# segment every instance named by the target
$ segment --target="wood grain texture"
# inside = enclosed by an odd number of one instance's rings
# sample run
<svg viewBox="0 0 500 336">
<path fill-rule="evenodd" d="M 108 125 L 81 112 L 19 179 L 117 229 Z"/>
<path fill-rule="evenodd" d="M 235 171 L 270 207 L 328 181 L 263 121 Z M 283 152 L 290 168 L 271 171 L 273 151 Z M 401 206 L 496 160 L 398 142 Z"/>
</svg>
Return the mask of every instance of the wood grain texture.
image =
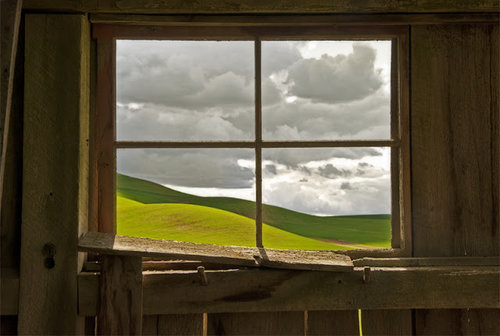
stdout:
<svg viewBox="0 0 500 336">
<path fill-rule="evenodd" d="M 140 335 L 142 331 L 142 298 L 143 294 L 142 287 L 142 272 L 141 267 L 142 259 L 139 257 L 132 257 L 101 255 L 102 269 L 99 282 L 99 306 L 97 320 L 97 331 L 98 335 Z"/>
<path fill-rule="evenodd" d="M 253 267 L 260 266 L 274 268 L 333 271 L 349 271 L 353 268 L 351 258 L 329 251 L 298 251 L 258 248 L 204 244 L 121 236 L 105 233 L 89 232 L 80 239 L 78 246 L 80 251 L 93 252 L 104 254 L 162 258 L 169 259 L 194 260 Z"/>
<path fill-rule="evenodd" d="M 352 272 L 332 272 L 256 269 L 213 271 L 205 270 L 209 286 L 201 286 L 197 271 L 145 272 L 143 284 L 144 314 L 200 313 L 282 311 L 372 309 L 450 308 L 500 308 L 500 302 L 496 299 L 500 296 L 499 267 L 483 266 L 461 266 L 459 267 L 404 267 L 372 268 L 370 282 L 365 284 L 362 280 L 362 269 L 357 268 Z M 97 275 L 90 273 L 82 273 L 79 277 L 79 315 L 95 315 L 97 303 Z"/>
<path fill-rule="evenodd" d="M 410 309 L 404 310 L 394 310 L 363 310 L 361 313 L 363 335 L 412 335 L 412 312 Z"/>
<path fill-rule="evenodd" d="M 308 331 L 307 335 L 359 335 L 358 314 L 358 310 L 341 310 L 335 311 L 308 311 Z"/>
<path fill-rule="evenodd" d="M 90 14 L 90 22 L 97 23 L 143 25 L 196 25 L 209 26 L 214 24 L 229 26 L 233 25 L 252 26 L 267 24 L 276 26 L 289 24 L 298 25 L 344 24 L 355 25 L 362 24 L 379 25 L 426 24 L 449 23 L 468 23 L 487 22 L 494 23 L 498 21 L 498 14 L 494 13 L 470 13 L 452 14 L 448 13 L 440 14 L 389 14 L 373 14 L 351 15 L 343 14 L 317 15 L 236 15 L 157 15 L 125 14 Z"/>
<path fill-rule="evenodd" d="M 305 335 L 304 328 L 304 311 L 296 311 L 294 312 L 283 312 L 231 313 L 208 314 L 207 331 L 207 335 L 301 335 Z"/>
<path fill-rule="evenodd" d="M 414 256 L 484 256 L 500 254 L 499 219 L 499 99 L 499 25 L 441 25 L 414 27 L 412 31 L 412 152 Z M 468 310 L 468 322 L 464 324 L 464 310 L 417 310 L 415 314 L 416 328 L 418 334 L 489 334 L 487 330 L 481 331 L 483 322 L 491 318 L 490 313 L 482 310 Z"/>
<path fill-rule="evenodd" d="M 149 335 L 154 336 L 158 335 L 158 321 L 159 315 L 143 315 L 142 324 L 142 335 Z"/>
<path fill-rule="evenodd" d="M 18 51 L 16 57 L 16 62 L 13 82 L 11 108 L 11 115 L 9 119 L 9 129 L 5 152 L 4 161 L 4 178 L 2 187 L 2 199 L 0 207 L 0 233 L 1 237 L 0 252 L 1 267 L 6 268 L 19 268 L 20 250 L 20 238 L 22 210 L 22 187 L 23 119 L 23 107 L 24 103 L 23 99 L 24 83 L 24 25 L 22 23 L 19 34 Z M 3 60 L 6 55 L 2 50 L 1 56 Z"/>
<path fill-rule="evenodd" d="M 0 205 L 2 200 L 4 179 L 5 177 L 5 163 L 9 133 L 13 90 L 16 60 L 18 41 L 19 29 L 21 18 L 22 0 L 5 0 L 0 3 L 0 15 L 1 43 L 0 64 L 1 68 L 0 95 Z"/>
<path fill-rule="evenodd" d="M 72 334 L 76 332 L 77 316 L 77 304 L 78 228 L 85 216 L 86 209 L 81 209 L 82 201 L 78 199 L 86 185 L 81 185 L 82 145 L 86 140 L 81 130 L 85 127 L 82 115 L 86 114 L 88 97 L 85 97 L 87 82 L 88 35 L 89 25 L 84 15 L 72 15 L 27 14 L 26 19 L 24 134 L 23 165 L 23 203 L 21 247 L 19 313 L 19 334 Z M 49 243 L 55 246 L 54 268 L 46 268 L 45 263 L 47 256 L 42 253 L 44 245 Z"/>
<path fill-rule="evenodd" d="M 450 309 L 448 310 L 416 310 L 416 335 L 500 335 L 500 325 L 498 322 L 500 318 L 500 309 Z"/>
<path fill-rule="evenodd" d="M 0 315 L 5 316 L 9 315 L 10 316 L 18 314 L 19 288 L 19 274 L 18 269 L 14 268 L 2 268 L 0 272 L 1 277 L 0 286 Z"/>
<path fill-rule="evenodd" d="M 198 13 L 368 13 L 393 12 L 494 12 L 499 10 L 499 3 L 494 0 L 459 1 L 455 0 L 421 0 L 417 2 L 412 0 L 401 0 L 397 1 L 383 0 L 366 0 L 361 2 L 349 0 L 338 0 L 334 2 L 327 0 L 310 0 L 306 2 L 297 0 L 246 1 L 230 0 L 209 0 L 201 2 L 197 2 L 178 0 L 163 1 L 147 0 L 93 0 L 89 1 L 77 0 L 59 0 L 55 1 L 25 0 L 24 9 L 34 9 L 69 11 L 117 13 L 148 13 L 152 14 L 171 13 L 181 14 Z"/>
<path fill-rule="evenodd" d="M 499 34 L 498 25 L 440 25 L 416 27 L 412 30 L 412 155 L 414 246 L 414 256 L 484 256 L 500 254 L 500 231 L 498 195 L 499 191 L 498 178 L 499 171 L 498 124 L 499 118 L 498 93 Z"/>
<path fill-rule="evenodd" d="M 199 336 L 203 335 L 204 322 L 203 313 L 197 314 L 174 314 L 158 315 L 158 335 L 199 335 Z"/>
</svg>

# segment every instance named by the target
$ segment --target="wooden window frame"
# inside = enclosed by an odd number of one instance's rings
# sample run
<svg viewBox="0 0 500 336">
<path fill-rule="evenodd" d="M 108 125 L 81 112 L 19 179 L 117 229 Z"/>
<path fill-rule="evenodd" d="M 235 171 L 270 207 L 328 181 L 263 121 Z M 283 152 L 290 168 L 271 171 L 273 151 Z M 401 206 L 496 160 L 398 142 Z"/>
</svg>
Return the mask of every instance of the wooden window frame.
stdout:
<svg viewBox="0 0 500 336">
<path fill-rule="evenodd" d="M 136 148 L 255 148 L 256 200 L 256 246 L 262 248 L 262 148 L 391 147 L 391 248 L 383 249 L 341 250 L 336 252 L 347 254 L 353 257 L 371 257 L 412 256 L 410 185 L 409 71 L 409 39 L 408 26 L 388 25 L 348 25 L 328 24 L 288 25 L 278 24 L 226 25 L 216 22 L 200 24 L 172 23 L 166 26 L 97 23 L 93 25 L 93 37 L 96 41 L 96 79 L 93 133 L 91 140 L 91 173 L 90 218 L 97 223 L 89 224 L 90 230 L 116 234 L 116 149 Z M 116 62 L 116 42 L 120 39 L 153 40 L 237 40 L 255 41 L 255 140 L 249 141 L 116 141 L 116 85 L 115 80 Z M 391 135 L 389 140 L 285 141 L 262 141 L 261 80 L 261 40 L 383 40 L 392 40 L 391 81 Z"/>
</svg>

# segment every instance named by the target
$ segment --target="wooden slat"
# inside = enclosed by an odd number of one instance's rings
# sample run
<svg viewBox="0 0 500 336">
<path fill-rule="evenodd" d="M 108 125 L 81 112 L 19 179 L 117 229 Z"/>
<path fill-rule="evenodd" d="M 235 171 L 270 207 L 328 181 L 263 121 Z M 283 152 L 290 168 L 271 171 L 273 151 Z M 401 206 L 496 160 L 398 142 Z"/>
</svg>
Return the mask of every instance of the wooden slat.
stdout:
<svg viewBox="0 0 500 336">
<path fill-rule="evenodd" d="M 1 54 L 0 63 L 1 67 L 0 98 L 0 205 L 2 201 L 6 156 L 9 134 L 14 78 L 14 74 L 16 62 L 19 29 L 21 18 L 22 0 L 5 0 L 0 3 L 1 26 L 0 24 L 1 34 Z"/>
<path fill-rule="evenodd" d="M 239 14 L 248 13 L 366 13 L 405 12 L 429 12 L 433 13 L 444 12 L 496 12 L 500 9 L 498 2 L 494 0 L 461 1 L 451 0 L 421 0 L 417 2 L 412 0 L 401 0 L 396 2 L 384 0 L 372 0 L 360 2 L 349 0 L 341 0 L 333 2 L 328 0 L 290 1 L 283 1 L 275 0 L 260 2 L 249 1 L 213 0 L 193 3 L 180 0 L 159 2 L 154 0 L 108 0 L 104 1 L 54 0 L 50 1 L 30 0 L 25 0 L 24 8 L 34 10 L 49 10 L 70 11 L 116 13 L 149 13 L 153 14 L 170 13 L 180 14 L 213 13 L 235 13 Z"/>
<path fill-rule="evenodd" d="M 500 335 L 500 323 L 498 323 L 500 316 L 500 309 L 452 309 L 446 310 L 416 310 L 416 326 L 415 330 L 417 335 Z"/>
<path fill-rule="evenodd" d="M 19 321 L 18 334 L 76 334 L 77 314 L 77 277 L 78 255 L 77 247 L 79 226 L 84 225 L 87 209 L 81 207 L 84 202 L 78 198 L 84 193 L 87 184 L 80 184 L 86 162 L 82 157 L 82 143 L 86 143 L 86 134 L 81 130 L 87 127 L 84 116 L 88 110 L 88 57 L 89 25 L 85 15 L 26 14 L 26 26 L 23 167 L 23 201 L 20 271 Z M 53 256 L 54 266 L 50 268 L 50 255 L 42 253 L 46 244 L 51 244 L 55 247 Z"/>
<path fill-rule="evenodd" d="M 305 335 L 304 328 L 304 312 L 299 311 L 297 312 L 270 312 L 248 313 L 230 313 L 208 314 L 208 335 L 298 335 L 302 336 Z"/>
<path fill-rule="evenodd" d="M 414 247 L 414 256 L 498 256 L 500 252 L 499 191 L 499 84 L 499 25 L 441 25 L 416 27 L 412 29 L 412 69 L 420 69 L 412 72 L 412 151 Z M 463 310 L 416 310 L 415 317 L 417 333 L 430 334 L 451 333 L 470 334 L 471 326 L 480 323 L 464 324 Z M 481 310 L 471 310 L 472 314 L 477 314 L 477 320 L 489 319 L 489 315 L 483 315 Z"/>
<path fill-rule="evenodd" d="M 145 272 L 144 277 L 144 314 L 240 312 L 325 310 L 340 309 L 396 309 L 429 308 L 500 308 L 500 303 L 497 298 L 500 294 L 499 267 L 482 267 L 462 266 L 456 267 L 372 268 L 370 280 L 366 285 L 362 280 L 363 269 L 356 269 L 352 272 L 321 272 L 254 269 L 242 270 L 205 271 L 208 279 L 208 286 L 201 286 L 198 274 L 194 271 L 160 272 Z M 92 315 L 96 314 L 97 296 L 97 275 L 89 273 L 79 275 L 79 314 L 84 315 Z"/>
<path fill-rule="evenodd" d="M 275 26 L 282 25 L 300 25 L 343 24 L 395 25 L 410 24 L 415 25 L 445 23 L 465 23 L 488 22 L 493 23 L 498 21 L 498 13 L 490 13 L 473 14 L 469 13 L 461 14 L 406 14 L 400 13 L 395 14 L 334 15 L 275 15 L 239 15 L 235 16 L 211 15 L 156 15 L 124 14 L 90 14 L 90 21 L 94 23 L 123 24 L 142 25 L 140 24 L 160 25 L 192 25 L 209 26 L 217 24 L 219 25 L 234 26 L 234 25 L 255 26 L 266 24 Z"/>
<path fill-rule="evenodd" d="M 78 245 L 80 251 L 93 252 L 104 254 L 121 255 L 144 257 L 155 257 L 169 259 L 177 259 L 194 260 L 254 267 L 260 266 L 278 268 L 335 271 L 352 271 L 352 260 L 346 256 L 327 251 L 298 251 L 256 248 L 192 243 L 120 236 L 105 233 L 89 232 L 82 237 Z"/>
<path fill-rule="evenodd" d="M 0 272 L 1 277 L 0 286 L 0 316 L 13 315 L 18 315 L 19 286 L 19 273 L 17 269 L 8 268 L 10 269 L 2 268 Z"/>
<path fill-rule="evenodd" d="M 102 258 L 102 270 L 99 283 L 99 305 L 97 323 L 97 331 L 98 335 L 140 335 L 142 331 L 142 274 L 141 267 L 142 259 L 139 257 L 113 256 L 105 255 L 100 257 Z"/>
<path fill-rule="evenodd" d="M 158 315 L 158 335 L 194 335 L 203 336 L 203 329 L 204 319 L 203 314 L 199 313 L 200 314 L 174 314 Z"/>
<path fill-rule="evenodd" d="M 23 107 L 24 103 L 23 99 L 24 83 L 24 24 L 20 24 L 19 38 L 13 82 L 9 124 L 4 126 L 9 128 L 7 139 L 4 139 L 5 151 L 1 160 L 4 165 L 2 188 L 2 200 L 0 204 L 0 234 L 2 238 L 0 246 L 0 259 L 2 268 L 19 268 L 20 250 L 20 225 L 22 213 L 22 164 L 23 120 Z M 9 71 L 2 65 L 2 91 L 8 89 L 3 85 L 7 85 Z M 10 54 L 6 51 L 4 52 L 4 40 L 2 37 L 2 51 L 0 54 L 2 64 L 6 64 L 10 58 Z M 1 16 L 8 16 L 10 12 L 2 10 Z M 5 103 L 4 99 L 0 98 L 1 104 Z M 3 6 L 7 2 L 1 2 Z M 2 131 L 0 131 L 0 137 L 2 137 Z M 2 25 L 5 20 L 2 18 Z M 0 124 L 4 121 L 0 120 Z"/>
<path fill-rule="evenodd" d="M 362 327 L 363 335 L 413 335 L 412 326 L 412 312 L 410 309 L 402 310 L 391 310 L 362 310 L 361 315 Z"/>
<path fill-rule="evenodd" d="M 359 335 L 358 316 L 358 310 L 340 310 L 338 311 L 308 311 L 308 331 L 307 335 Z"/>
<path fill-rule="evenodd" d="M 365 266 L 386 267 L 406 267 L 429 266 L 500 266 L 500 257 L 415 257 L 413 258 L 362 258 L 353 260 L 354 266 L 359 267 Z"/>
<path fill-rule="evenodd" d="M 158 323 L 159 315 L 145 315 L 143 316 L 142 325 L 142 335 L 147 336 L 154 336 L 159 335 L 158 332 Z"/>
</svg>

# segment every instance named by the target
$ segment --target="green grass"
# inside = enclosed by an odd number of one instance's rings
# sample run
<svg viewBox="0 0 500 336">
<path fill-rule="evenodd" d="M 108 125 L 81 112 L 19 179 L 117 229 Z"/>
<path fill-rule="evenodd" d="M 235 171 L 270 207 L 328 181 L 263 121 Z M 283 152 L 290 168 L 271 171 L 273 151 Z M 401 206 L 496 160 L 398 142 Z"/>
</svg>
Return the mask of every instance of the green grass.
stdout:
<svg viewBox="0 0 500 336">
<path fill-rule="evenodd" d="M 203 243 L 242 246 L 255 246 L 255 223 L 252 219 L 223 210 L 197 205 L 171 203 L 167 204 L 144 204 L 119 196 L 117 200 L 118 234 L 122 235 Z M 270 248 L 289 249 L 318 250 L 345 249 L 343 246 L 327 243 L 293 234 L 264 224 L 263 229 L 263 234 L 265 238 L 265 246 Z"/>
<path fill-rule="evenodd" d="M 312 239 L 335 239 L 373 247 L 390 247 L 391 234 L 390 229 L 390 215 L 331 216 L 327 217 L 315 216 L 301 213 L 275 206 L 263 205 L 263 222 L 284 232 Z M 226 197 L 202 197 L 179 192 L 152 182 L 119 174 L 117 174 L 117 194 L 121 197 L 148 205 L 171 203 L 188 204 L 213 208 L 240 215 L 249 219 L 255 219 L 255 203 L 250 201 Z M 264 243 L 269 247 L 270 240 L 264 228 Z M 123 216 L 119 215 L 118 230 L 122 224 Z M 293 249 L 300 249 L 300 246 L 294 246 Z"/>
</svg>

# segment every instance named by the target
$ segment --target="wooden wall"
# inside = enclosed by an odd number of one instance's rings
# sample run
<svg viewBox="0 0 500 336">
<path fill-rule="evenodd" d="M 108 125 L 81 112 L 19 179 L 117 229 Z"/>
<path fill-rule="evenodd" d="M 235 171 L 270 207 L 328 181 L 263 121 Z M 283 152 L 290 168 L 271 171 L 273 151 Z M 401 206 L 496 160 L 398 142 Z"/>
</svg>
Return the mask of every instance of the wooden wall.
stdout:
<svg viewBox="0 0 500 336">
<path fill-rule="evenodd" d="M 88 21 L 86 16 L 77 14 L 37 15 L 33 11 L 53 9 L 45 2 L 26 1 L 32 13 L 29 26 L 34 35 L 30 35 L 26 43 L 28 59 L 24 58 L 24 43 L 21 37 L 14 90 L 12 126 L 7 154 L 1 229 L 2 239 L 1 266 L 10 270 L 2 272 L 2 284 L 7 273 L 18 272 L 21 266 L 21 303 L 19 311 L 19 330 L 25 333 L 63 333 L 77 330 L 76 305 L 63 306 L 65 311 L 56 310 L 60 303 L 50 299 L 63 293 L 75 300 L 76 253 L 77 223 L 85 220 L 85 214 L 80 211 L 85 190 L 80 188 L 85 170 L 77 165 L 85 151 L 80 142 L 87 110 L 80 87 L 85 79 L 77 66 L 86 67 L 84 58 L 88 36 Z M 413 24 L 410 29 L 411 53 L 411 131 L 413 256 L 500 256 L 499 175 L 500 148 L 499 135 L 499 23 L 456 24 Z M 321 335 L 358 334 L 358 311 L 310 311 L 303 312 L 194 314 L 190 315 L 148 315 L 144 317 L 143 330 L 148 335 L 226 334 Z M 500 334 L 498 319 L 500 311 L 493 309 L 456 309 L 438 310 L 421 309 L 417 310 L 382 310 L 362 312 L 363 330 L 366 335 L 387 334 Z M 451 1 L 425 1 L 419 10 L 408 1 L 406 10 L 447 12 L 487 11 L 498 12 L 497 1 L 477 1 L 473 7 L 462 8 L 465 2 L 454 8 Z M 41 247 L 32 241 L 58 241 L 58 255 L 68 255 L 57 260 L 65 266 L 65 271 L 50 271 L 42 267 Z M 11 333 L 17 320 L 16 313 L 9 312 L 10 317 L 2 316 L 2 334 Z M 84 2 L 65 1 L 64 12 L 70 7 L 79 11 L 106 11 L 106 9 L 80 8 Z M 383 1 L 372 1 L 372 12 L 383 12 Z M 318 0 L 318 12 L 327 12 L 325 2 Z M 346 12 L 361 11 L 344 1 Z M 23 210 L 21 214 L 21 182 L 25 187 Z M 46 205 L 64 217 L 48 215 Z M 59 87 L 67 96 L 62 102 L 56 92 Z M 24 61 L 30 68 L 23 83 Z M 68 180 L 64 189 L 58 181 L 62 176 Z M 41 48 L 50 48 L 57 52 L 49 55 Z M 33 92 L 44 92 L 43 96 L 29 97 Z M 23 84 L 27 88 L 28 98 L 23 97 Z M 59 169 L 50 173 L 44 171 L 55 167 Z M 33 284 L 33 274 L 37 274 L 37 283 Z M 119 12 L 120 8 L 112 7 L 110 11 Z M 24 257 L 20 256 L 21 239 Z M 215 11 L 209 5 L 204 11 Z M 27 191 L 36 185 L 38 191 Z M 21 215 L 24 219 L 21 237 Z M 70 318 L 60 323 L 61 316 Z M 135 6 L 131 12 L 141 12 Z M 51 69 L 50 62 L 59 65 Z M 58 151 L 46 149 L 51 145 Z"/>
</svg>

